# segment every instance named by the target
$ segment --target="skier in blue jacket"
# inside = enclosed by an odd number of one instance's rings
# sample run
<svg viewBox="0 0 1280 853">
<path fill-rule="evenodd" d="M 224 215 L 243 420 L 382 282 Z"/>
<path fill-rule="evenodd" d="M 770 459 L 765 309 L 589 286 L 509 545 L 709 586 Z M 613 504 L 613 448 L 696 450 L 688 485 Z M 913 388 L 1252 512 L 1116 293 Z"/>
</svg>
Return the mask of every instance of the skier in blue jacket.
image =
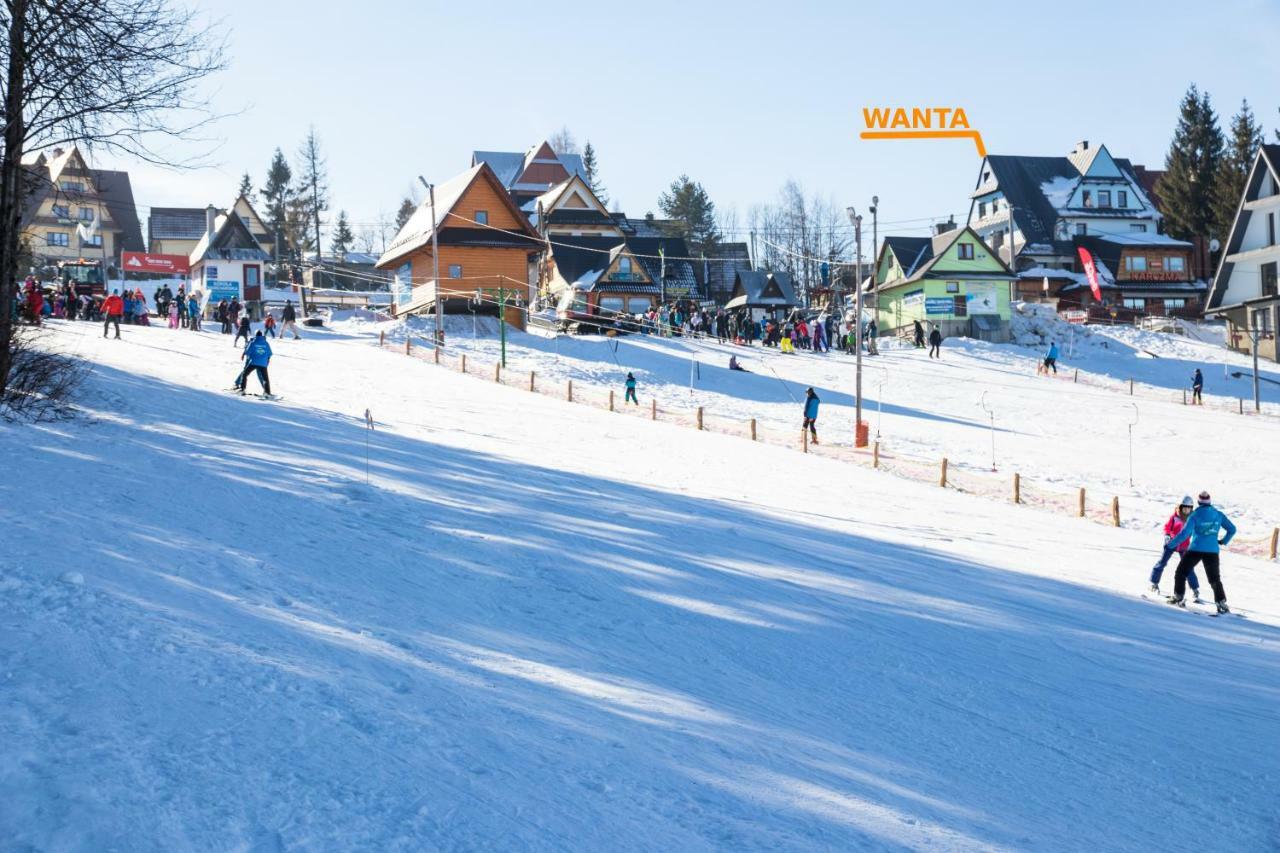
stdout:
<svg viewBox="0 0 1280 853">
<path fill-rule="evenodd" d="M 1198 506 L 1188 517 L 1182 531 L 1169 541 L 1168 547 L 1175 549 L 1185 541 L 1189 541 L 1190 547 L 1182 556 L 1176 569 L 1174 593 L 1168 600 L 1172 605 L 1185 606 L 1183 598 L 1188 573 L 1199 563 L 1203 563 L 1208 580 L 1214 592 L 1216 606 L 1219 613 L 1229 613 L 1224 588 L 1220 578 L 1219 548 L 1230 542 L 1236 533 L 1236 527 L 1223 513 L 1211 504 L 1211 495 L 1203 490 L 1198 497 Z M 1226 536 L 1219 541 L 1219 532 L 1222 528 L 1226 530 Z"/>
<path fill-rule="evenodd" d="M 1043 371 L 1046 376 L 1051 368 L 1055 375 L 1057 374 L 1056 363 L 1059 356 L 1059 349 L 1055 341 L 1051 343 L 1043 362 Z"/>
<path fill-rule="evenodd" d="M 263 389 L 265 396 L 271 396 L 270 384 L 267 369 L 272 353 L 270 346 L 262 332 L 258 331 L 255 336 L 248 344 L 242 354 L 245 364 L 244 368 L 236 384 L 241 395 L 245 395 L 248 375 L 255 370 Z"/>
<path fill-rule="evenodd" d="M 811 386 L 806 392 L 803 414 L 802 437 L 807 428 L 810 432 L 813 444 L 819 443 L 816 431 L 816 420 L 818 415 L 820 400 Z"/>
</svg>

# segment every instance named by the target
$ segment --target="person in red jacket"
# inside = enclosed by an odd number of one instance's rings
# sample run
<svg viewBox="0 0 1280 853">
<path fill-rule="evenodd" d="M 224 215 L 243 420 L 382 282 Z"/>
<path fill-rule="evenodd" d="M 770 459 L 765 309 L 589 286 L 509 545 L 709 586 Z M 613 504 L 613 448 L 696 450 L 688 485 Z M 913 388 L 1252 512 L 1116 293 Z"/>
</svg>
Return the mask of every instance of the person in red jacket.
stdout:
<svg viewBox="0 0 1280 853">
<path fill-rule="evenodd" d="M 115 327 L 115 338 L 120 340 L 120 321 L 124 311 L 124 303 L 117 291 L 113 290 L 111 294 L 104 301 L 102 305 L 102 314 L 104 318 L 104 338 L 108 337 L 108 330 L 113 323 Z"/>
<path fill-rule="evenodd" d="M 32 323 L 37 326 L 41 325 L 43 305 L 43 292 L 34 276 L 28 276 L 25 283 L 27 301 Z"/>
<path fill-rule="evenodd" d="M 1163 527 L 1165 545 L 1161 558 L 1152 569 L 1150 577 L 1150 592 L 1159 593 L 1159 583 L 1164 569 L 1174 553 L 1184 554 L 1190 546 L 1189 541 L 1185 541 L 1175 548 L 1170 548 L 1169 543 L 1182 531 L 1193 508 L 1192 497 L 1187 494 Z M 1199 582 L 1192 568 L 1188 575 L 1188 581 L 1192 589 L 1194 598 L 1199 601 Z"/>
</svg>

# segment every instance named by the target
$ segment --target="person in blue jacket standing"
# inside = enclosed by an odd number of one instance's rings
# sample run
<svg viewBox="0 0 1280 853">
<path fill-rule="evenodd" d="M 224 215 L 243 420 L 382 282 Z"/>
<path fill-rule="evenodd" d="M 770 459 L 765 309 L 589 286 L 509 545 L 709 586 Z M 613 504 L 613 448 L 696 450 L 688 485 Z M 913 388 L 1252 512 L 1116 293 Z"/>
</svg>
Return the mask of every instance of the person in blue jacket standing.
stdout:
<svg viewBox="0 0 1280 853">
<path fill-rule="evenodd" d="M 272 351 L 262 332 L 258 331 L 246 347 L 242 355 L 246 363 L 237 383 L 241 396 L 246 394 L 247 378 L 250 373 L 256 371 L 258 377 L 266 396 L 272 396 L 267 368 L 272 355 Z"/>
<path fill-rule="evenodd" d="M 1043 366 L 1044 375 L 1048 375 L 1050 368 L 1056 376 L 1057 373 L 1056 362 L 1059 356 L 1059 349 L 1056 343 L 1052 341 L 1044 359 Z"/>
<path fill-rule="evenodd" d="M 1211 504 L 1211 495 L 1203 490 L 1198 497 L 1198 506 L 1188 517 L 1182 531 L 1169 541 L 1168 547 L 1175 549 L 1185 541 L 1189 541 L 1190 547 L 1182 556 L 1176 569 L 1174 593 L 1168 600 L 1170 604 L 1185 607 L 1184 596 L 1187 575 L 1197 564 L 1203 563 L 1208 580 L 1214 592 L 1216 606 L 1219 613 L 1229 613 L 1224 588 L 1220 578 L 1220 547 L 1229 543 L 1236 533 L 1236 527 L 1223 513 Z M 1219 541 L 1219 532 L 1224 528 L 1227 535 Z"/>
<path fill-rule="evenodd" d="M 816 431 L 816 422 L 820 404 L 820 400 L 813 388 L 809 387 L 806 392 L 803 414 L 802 433 L 802 439 L 806 429 L 810 431 L 811 441 L 815 444 L 819 443 Z"/>
</svg>

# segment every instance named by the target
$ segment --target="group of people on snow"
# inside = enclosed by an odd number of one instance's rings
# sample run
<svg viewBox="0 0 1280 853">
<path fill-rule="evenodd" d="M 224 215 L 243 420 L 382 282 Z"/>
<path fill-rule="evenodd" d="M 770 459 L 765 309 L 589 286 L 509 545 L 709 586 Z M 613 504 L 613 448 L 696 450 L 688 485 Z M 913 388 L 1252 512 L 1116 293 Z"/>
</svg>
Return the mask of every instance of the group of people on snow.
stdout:
<svg viewBox="0 0 1280 853">
<path fill-rule="evenodd" d="M 1217 613 L 1229 613 L 1225 590 L 1221 580 L 1220 548 L 1228 544 L 1236 534 L 1237 528 L 1223 512 L 1212 505 L 1210 493 L 1202 490 L 1193 505 L 1191 495 L 1184 496 L 1164 526 L 1164 543 L 1161 556 L 1151 570 L 1149 591 L 1158 594 L 1160 581 L 1164 570 L 1174 554 L 1180 555 L 1175 574 L 1173 594 L 1166 598 L 1170 604 L 1186 607 L 1184 597 L 1187 584 L 1191 586 L 1194 600 L 1200 601 L 1200 585 L 1194 569 L 1202 564 L 1214 596 Z M 1227 534 L 1220 539 L 1219 535 L 1224 529 Z"/>
</svg>

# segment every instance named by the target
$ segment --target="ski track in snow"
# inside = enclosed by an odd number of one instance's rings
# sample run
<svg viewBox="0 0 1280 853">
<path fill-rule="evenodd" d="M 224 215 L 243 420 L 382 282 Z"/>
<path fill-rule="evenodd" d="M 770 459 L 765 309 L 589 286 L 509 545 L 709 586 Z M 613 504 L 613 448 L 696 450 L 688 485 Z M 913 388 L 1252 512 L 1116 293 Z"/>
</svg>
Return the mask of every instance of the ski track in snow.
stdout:
<svg viewBox="0 0 1280 853">
<path fill-rule="evenodd" d="M 54 850 L 1077 849 L 1264 850 L 1280 845 L 1280 604 L 1275 565 L 1226 554 L 1224 575 L 1231 599 L 1250 619 L 1204 619 L 1139 599 L 1159 537 L 973 498 L 779 448 L 606 413 L 470 378 L 372 346 L 368 329 L 352 328 L 274 344 L 272 385 L 288 399 L 274 404 L 225 394 L 238 354 L 221 335 L 126 328 L 124 342 L 101 341 L 95 324 L 55 324 L 50 341 L 93 362 L 77 421 L 0 428 L 12 475 L 0 486 L 0 697 L 0 838 L 16 849 Z M 1038 400 L 1017 349 L 976 346 L 945 350 L 954 383 L 890 350 L 894 436 L 916 422 L 950 418 L 948 442 L 977 428 L 976 447 L 990 440 L 975 404 L 974 371 L 996 359 L 1011 400 Z M 1277 465 L 1217 472 L 1229 506 L 1261 515 Z M 1095 387 L 1063 403 L 1028 403 L 1030 423 L 1054 409 L 1110 430 L 1116 397 Z M 850 366 L 809 356 L 770 361 L 794 385 L 845 386 Z M 1177 432 L 1236 427 L 1223 413 L 1177 411 L 1176 426 L 1144 402 L 1144 423 Z M 646 394 L 675 349 L 658 341 L 628 341 Z M 757 376 L 738 390 L 788 423 L 796 411 L 775 380 Z M 1053 422 L 1008 452 L 1040 451 L 1046 476 L 1078 464 L 1045 450 L 1067 428 Z M 584 363 L 601 341 L 560 341 Z M 1232 438 L 1277 429 L 1269 420 L 1247 420 Z M 613 361 L 586 370 L 616 382 Z M 366 406 L 379 428 L 365 434 Z"/>
</svg>

